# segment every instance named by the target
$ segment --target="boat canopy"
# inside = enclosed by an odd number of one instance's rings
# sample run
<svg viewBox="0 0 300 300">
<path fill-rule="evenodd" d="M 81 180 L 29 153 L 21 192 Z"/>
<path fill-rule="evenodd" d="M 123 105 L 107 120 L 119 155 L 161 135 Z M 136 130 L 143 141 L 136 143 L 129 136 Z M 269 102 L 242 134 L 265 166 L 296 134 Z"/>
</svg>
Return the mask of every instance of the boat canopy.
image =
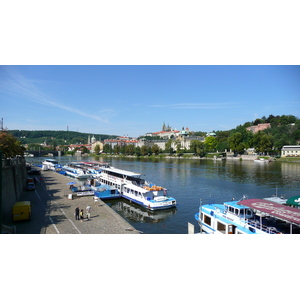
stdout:
<svg viewBox="0 0 300 300">
<path fill-rule="evenodd" d="M 280 204 L 266 200 L 260 199 L 247 199 L 237 202 L 240 204 L 265 213 L 276 218 L 283 220 L 287 222 L 293 223 L 299 226 L 300 226 L 300 210 L 297 208 L 288 207 L 288 206 Z"/>
<path fill-rule="evenodd" d="M 122 176 L 126 176 L 140 178 L 142 174 L 130 171 L 128 171 L 112 167 L 108 167 L 108 168 L 103 169 L 103 171 L 112 175 L 117 174 Z"/>
<path fill-rule="evenodd" d="M 289 205 L 298 206 L 296 207 L 300 206 L 300 194 L 299 196 L 295 196 L 290 198 L 286 201 L 286 204 Z"/>
</svg>

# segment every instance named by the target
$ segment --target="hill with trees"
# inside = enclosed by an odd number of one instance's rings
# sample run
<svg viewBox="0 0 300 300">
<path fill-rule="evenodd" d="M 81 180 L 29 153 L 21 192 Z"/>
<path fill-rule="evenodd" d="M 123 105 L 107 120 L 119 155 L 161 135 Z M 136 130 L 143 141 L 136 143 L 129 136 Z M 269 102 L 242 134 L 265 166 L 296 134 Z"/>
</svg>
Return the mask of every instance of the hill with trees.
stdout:
<svg viewBox="0 0 300 300">
<path fill-rule="evenodd" d="M 88 144 L 88 137 L 95 137 L 97 141 L 107 139 L 115 138 L 117 136 L 115 135 L 98 134 L 75 132 L 77 131 L 64 131 L 42 130 L 31 130 L 33 131 L 25 130 L 10 130 L 9 132 L 23 144 L 40 144 L 46 142 L 50 146 L 54 140 L 57 145 L 83 144 Z"/>
<path fill-rule="evenodd" d="M 279 154 L 284 145 L 295 145 L 300 138 L 300 119 L 292 115 L 288 115 L 277 116 L 269 115 L 269 118 L 263 117 L 252 122 L 248 122 L 243 125 L 240 125 L 229 131 L 216 131 L 216 138 L 218 142 L 216 149 L 221 152 L 227 149 L 231 149 L 236 153 L 243 154 L 244 149 L 253 148 L 258 152 L 267 152 L 271 154 Z M 264 124 L 266 123 L 270 123 L 270 128 L 254 133 L 246 129 L 249 127 L 260 124 Z"/>
<path fill-rule="evenodd" d="M 157 155 L 160 153 L 171 154 L 175 152 L 179 155 L 186 153 L 192 153 L 198 156 L 204 156 L 210 152 L 223 152 L 231 150 L 236 154 L 244 154 L 245 149 L 254 148 L 257 153 L 264 153 L 272 155 L 280 155 L 283 145 L 296 145 L 300 139 L 300 122 L 299 118 L 292 115 L 269 115 L 269 117 L 262 117 L 246 123 L 228 131 L 213 131 L 217 135 L 208 137 L 202 142 L 196 138 L 190 142 L 190 149 L 182 149 L 179 142 L 174 138 L 168 141 L 163 152 L 155 143 L 150 147 L 145 146 L 137 147 L 130 145 L 113 149 L 108 145 L 104 145 L 104 153 L 117 153 L 125 155 L 131 155 L 144 156 L 153 154 Z M 51 131 L 49 130 L 43 131 L 10 130 L 10 133 L 22 144 L 36 144 L 39 148 L 39 144 L 46 142 L 49 145 L 56 146 L 60 146 L 72 144 L 87 144 L 89 136 L 94 136 L 96 140 L 113 139 L 117 137 L 112 135 L 83 133 L 72 131 Z M 255 133 L 247 129 L 248 127 L 269 122 L 270 127 L 264 130 L 261 130 Z M 206 136 L 205 132 L 198 131 L 190 134 L 190 136 Z M 172 141 L 177 145 L 174 150 L 171 146 Z"/>
</svg>

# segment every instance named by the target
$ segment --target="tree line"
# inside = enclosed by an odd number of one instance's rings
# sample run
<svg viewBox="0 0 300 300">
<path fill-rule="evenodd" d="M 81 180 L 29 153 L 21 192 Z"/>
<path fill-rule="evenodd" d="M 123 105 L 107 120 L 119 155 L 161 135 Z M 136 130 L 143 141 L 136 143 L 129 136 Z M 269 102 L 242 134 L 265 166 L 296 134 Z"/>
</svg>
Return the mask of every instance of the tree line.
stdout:
<svg viewBox="0 0 300 300">
<path fill-rule="evenodd" d="M 191 141 L 190 145 L 190 149 L 182 149 L 180 141 L 174 138 L 167 141 L 163 152 L 155 143 L 150 146 L 135 147 L 134 145 L 129 145 L 121 147 L 116 145 L 113 149 L 109 144 L 104 145 L 103 153 L 109 153 L 142 156 L 153 155 L 157 155 L 161 153 L 182 155 L 185 153 L 190 153 L 200 156 L 204 156 L 211 152 L 223 152 L 231 150 L 236 154 L 243 154 L 246 148 L 254 148 L 257 153 L 263 153 L 273 155 L 280 154 L 281 150 L 284 145 L 295 145 L 300 139 L 300 122 L 299 118 L 292 115 L 285 115 L 279 116 L 269 115 L 269 117 L 263 117 L 250 122 L 238 126 L 234 129 L 226 131 L 214 131 L 215 137 L 211 136 L 206 138 L 204 143 L 196 139 Z M 17 155 L 23 155 L 25 148 L 22 146 L 30 139 L 35 140 L 35 144 L 30 145 L 38 149 L 30 149 L 32 150 L 39 150 L 40 144 L 47 139 L 54 149 L 58 146 L 65 150 L 64 145 L 71 144 L 87 144 L 88 136 L 92 137 L 94 135 L 97 140 L 112 139 L 117 137 L 112 135 L 81 133 L 73 131 L 35 131 L 14 130 L 10 131 L 2 131 L 0 138 L 0 149 L 4 154 L 5 157 L 13 157 Z M 260 131 L 254 134 L 246 128 L 248 127 L 265 123 L 270 123 L 270 128 Z M 204 136 L 206 133 L 198 131 L 190 134 L 194 136 Z M 42 141 L 37 142 L 38 138 Z"/>
<path fill-rule="evenodd" d="M 45 142 L 45 140 L 48 145 L 52 145 L 54 139 L 57 145 L 83 144 L 88 144 L 88 138 L 90 135 L 90 139 L 93 135 L 97 141 L 107 139 L 112 139 L 118 137 L 115 135 L 84 133 L 73 131 L 66 131 L 60 130 L 62 131 L 46 130 L 31 130 L 33 131 L 25 130 L 10 130 L 9 132 L 15 137 L 23 144 L 40 144 Z"/>
<path fill-rule="evenodd" d="M 176 140 L 175 137 L 167 141 L 165 146 L 165 150 L 160 149 L 156 144 L 149 146 L 145 145 L 141 147 L 135 147 L 132 145 L 122 146 L 124 147 L 116 146 L 112 149 L 111 145 L 104 145 L 103 153 L 143 156 L 152 155 L 157 155 L 163 153 L 171 155 L 175 153 L 180 156 L 186 153 L 190 153 L 201 157 L 206 155 L 211 152 L 217 152 L 221 153 L 232 150 L 236 154 L 244 154 L 246 149 L 254 148 L 256 153 L 274 155 L 280 155 L 283 145 L 295 145 L 300 138 L 300 119 L 292 115 L 283 115 L 279 116 L 269 115 L 269 117 L 264 116 L 253 121 L 238 126 L 232 130 L 224 131 L 212 131 L 217 135 L 206 137 L 204 143 L 196 139 L 191 141 L 190 145 L 190 149 L 182 149 L 180 141 Z M 253 133 L 252 131 L 247 130 L 248 127 L 266 123 L 270 123 L 270 128 Z M 190 136 L 205 136 L 205 132 L 192 132 Z M 171 146 L 175 144 L 175 148 Z"/>
</svg>

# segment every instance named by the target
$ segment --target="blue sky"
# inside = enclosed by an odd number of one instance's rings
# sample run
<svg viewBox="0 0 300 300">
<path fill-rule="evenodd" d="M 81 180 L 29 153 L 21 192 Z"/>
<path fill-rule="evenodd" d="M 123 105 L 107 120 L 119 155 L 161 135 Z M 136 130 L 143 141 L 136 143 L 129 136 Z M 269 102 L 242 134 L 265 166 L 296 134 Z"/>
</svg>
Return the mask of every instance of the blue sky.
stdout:
<svg viewBox="0 0 300 300">
<path fill-rule="evenodd" d="M 184 126 L 193 131 L 229 130 L 239 125 L 263 116 L 289 114 L 300 117 L 300 66 L 172 66 L 127 66 L 123 65 L 103 66 L 23 66 L 0 66 L 0 76 L 1 118 L 5 119 L 3 125 L 9 129 L 40 130 L 68 130 L 84 132 L 102 134 L 128 135 L 133 137 L 161 130 L 163 122 L 179 130 Z"/>
</svg>

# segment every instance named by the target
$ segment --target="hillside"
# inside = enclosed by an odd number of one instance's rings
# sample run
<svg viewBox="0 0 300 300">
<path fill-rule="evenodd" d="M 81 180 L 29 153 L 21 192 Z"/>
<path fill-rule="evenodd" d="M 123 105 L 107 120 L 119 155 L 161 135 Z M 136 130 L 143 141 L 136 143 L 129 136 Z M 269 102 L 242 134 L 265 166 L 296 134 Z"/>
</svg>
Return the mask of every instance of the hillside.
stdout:
<svg viewBox="0 0 300 300">
<path fill-rule="evenodd" d="M 31 130 L 33 131 L 25 130 L 10 130 L 9 132 L 15 137 L 23 144 L 40 144 L 46 142 L 50 145 L 54 139 L 57 145 L 72 144 L 80 144 L 78 143 L 87 144 L 88 142 L 88 137 L 95 137 L 97 141 L 117 137 L 114 135 L 98 134 L 88 133 L 84 133 L 73 131 L 64 131 L 42 130 Z"/>
</svg>

